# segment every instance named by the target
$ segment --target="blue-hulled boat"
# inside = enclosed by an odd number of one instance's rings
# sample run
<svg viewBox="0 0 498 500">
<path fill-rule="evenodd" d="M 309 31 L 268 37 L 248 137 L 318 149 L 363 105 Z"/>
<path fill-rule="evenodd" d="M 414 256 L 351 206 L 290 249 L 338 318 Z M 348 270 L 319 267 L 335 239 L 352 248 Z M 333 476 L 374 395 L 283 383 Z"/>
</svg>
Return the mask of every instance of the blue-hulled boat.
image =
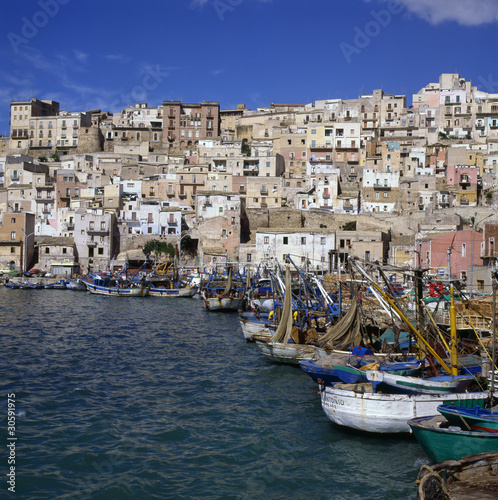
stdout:
<svg viewBox="0 0 498 500">
<path fill-rule="evenodd" d="M 494 433 L 498 433 L 498 407 L 487 409 L 479 406 L 479 405 L 469 408 L 461 408 L 449 405 L 442 405 L 437 408 L 438 412 L 442 415 L 453 425 L 457 425 L 466 430 L 482 431 Z"/>
<path fill-rule="evenodd" d="M 148 295 L 150 289 L 148 285 L 116 279 L 107 275 L 101 276 L 99 275 L 92 278 L 84 278 L 82 281 L 90 293 L 94 294 L 127 297 L 144 297 Z"/>
</svg>

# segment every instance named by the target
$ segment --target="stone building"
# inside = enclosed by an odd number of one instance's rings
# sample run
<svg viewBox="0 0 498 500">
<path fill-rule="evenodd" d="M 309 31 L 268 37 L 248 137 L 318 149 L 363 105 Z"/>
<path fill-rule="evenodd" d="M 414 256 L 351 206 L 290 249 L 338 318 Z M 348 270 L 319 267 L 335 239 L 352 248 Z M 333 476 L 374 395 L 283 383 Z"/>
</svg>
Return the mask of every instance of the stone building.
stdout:
<svg viewBox="0 0 498 500">
<path fill-rule="evenodd" d="M 197 149 L 200 139 L 218 138 L 220 134 L 220 108 L 218 102 L 209 102 L 203 101 L 197 104 L 189 103 L 183 103 L 179 101 L 164 101 L 162 115 L 162 131 L 164 144 L 168 144 L 169 148 L 192 149 Z"/>
</svg>

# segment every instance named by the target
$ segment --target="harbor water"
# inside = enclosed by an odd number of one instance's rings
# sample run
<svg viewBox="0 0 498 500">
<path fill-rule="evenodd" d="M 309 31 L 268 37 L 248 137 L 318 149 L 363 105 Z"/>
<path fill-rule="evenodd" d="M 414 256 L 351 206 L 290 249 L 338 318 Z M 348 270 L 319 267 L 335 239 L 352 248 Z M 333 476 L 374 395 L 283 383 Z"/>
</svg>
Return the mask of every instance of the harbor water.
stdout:
<svg viewBox="0 0 498 500">
<path fill-rule="evenodd" d="M 417 443 L 409 438 L 379 437 L 347 432 L 332 425 L 322 410 L 317 386 L 300 368 L 273 364 L 261 355 L 255 346 L 244 341 L 236 314 L 206 313 L 200 300 L 184 299 L 107 297 L 62 290 L 11 290 L 0 286 L 0 324 L 2 407 L 2 441 L 7 442 L 7 395 L 15 395 L 15 494 L 8 490 L 9 485 L 4 478 L 0 498 L 45 499 L 317 499 L 416 499 L 415 480 L 421 466 L 429 461 Z M 4 447 L 1 475 L 8 479 L 8 448 Z"/>
</svg>

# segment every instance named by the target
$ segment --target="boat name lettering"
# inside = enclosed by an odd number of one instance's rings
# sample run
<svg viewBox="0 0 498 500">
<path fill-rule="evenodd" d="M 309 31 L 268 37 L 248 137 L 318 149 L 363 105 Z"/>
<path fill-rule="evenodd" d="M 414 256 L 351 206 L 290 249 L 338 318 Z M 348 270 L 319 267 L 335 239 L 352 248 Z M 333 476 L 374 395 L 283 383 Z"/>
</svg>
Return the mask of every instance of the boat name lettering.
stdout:
<svg viewBox="0 0 498 500">
<path fill-rule="evenodd" d="M 344 406 L 344 400 L 341 399 L 336 397 L 328 397 L 325 402 L 326 405 L 330 407 Z"/>
</svg>

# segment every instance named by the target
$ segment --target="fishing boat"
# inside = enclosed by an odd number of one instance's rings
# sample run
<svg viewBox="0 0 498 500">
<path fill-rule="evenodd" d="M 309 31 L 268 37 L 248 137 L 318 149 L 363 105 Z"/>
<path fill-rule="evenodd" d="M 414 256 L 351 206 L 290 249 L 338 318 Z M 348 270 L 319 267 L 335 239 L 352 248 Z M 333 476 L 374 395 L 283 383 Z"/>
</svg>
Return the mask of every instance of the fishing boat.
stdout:
<svg viewBox="0 0 498 500">
<path fill-rule="evenodd" d="M 6 282 L 4 286 L 10 289 L 19 289 L 20 287 L 20 283 L 14 282 Z"/>
<path fill-rule="evenodd" d="M 243 308 L 245 301 L 245 284 L 237 271 L 235 278 L 232 269 L 228 269 L 228 278 L 224 287 L 220 284 L 220 280 L 217 280 L 215 273 L 210 277 L 207 284 L 201 288 L 201 295 L 203 299 L 203 303 L 206 310 L 211 311 L 237 311 Z"/>
<path fill-rule="evenodd" d="M 152 280 L 148 282 L 150 286 L 149 295 L 153 297 L 166 297 L 170 298 L 179 297 L 193 297 L 199 291 L 199 287 L 195 285 L 185 284 L 181 282 L 177 282 L 161 280 Z"/>
<path fill-rule="evenodd" d="M 137 283 L 118 280 L 109 276 L 94 276 L 93 279 L 83 279 L 82 281 L 89 292 L 93 294 L 114 296 L 127 297 L 145 297 L 149 292 L 149 286 L 144 284 Z"/>
<path fill-rule="evenodd" d="M 276 326 L 269 318 L 269 313 L 261 313 L 246 311 L 240 311 L 238 318 L 244 338 L 249 342 L 253 342 L 257 336 L 260 339 L 270 339 L 275 330 Z"/>
<path fill-rule="evenodd" d="M 498 468 L 498 452 L 488 452 L 465 456 L 460 460 L 451 460 L 429 465 L 423 464 L 415 482 L 418 486 L 417 498 L 428 500 L 465 500 L 469 499 L 494 500 L 498 489 L 498 476 L 495 472 Z"/>
<path fill-rule="evenodd" d="M 357 430 L 374 433 L 410 433 L 410 428 L 407 421 L 420 416 L 432 416 L 437 413 L 437 407 L 443 404 L 472 407 L 476 405 L 483 405 L 488 396 L 488 392 L 473 392 L 442 394 L 394 394 L 373 392 L 372 383 L 352 384 L 337 383 L 327 386 L 321 386 L 321 402 L 323 410 L 329 419 L 337 425 Z"/>
<path fill-rule="evenodd" d="M 288 264 L 285 271 L 284 302 L 281 312 L 279 324 L 271 339 L 256 339 L 256 344 L 261 353 L 274 362 L 298 365 L 300 361 L 315 360 L 325 357 L 334 350 L 339 350 L 344 347 L 348 349 L 352 344 L 358 344 L 361 339 L 359 328 L 359 319 L 358 302 L 354 300 L 347 314 L 336 323 L 332 323 L 336 317 L 333 313 L 328 304 L 324 303 L 318 294 L 314 294 L 314 301 L 319 303 L 323 313 L 330 321 L 323 335 L 315 328 L 309 324 L 310 310 L 306 308 L 308 304 L 293 295 L 290 268 Z M 302 279 L 303 287 L 309 285 L 300 272 L 299 274 Z M 319 312 L 314 308 L 315 313 Z"/>
<path fill-rule="evenodd" d="M 19 288 L 24 290 L 43 289 L 44 287 L 45 286 L 41 283 L 28 282 L 24 282 L 19 284 Z"/>
<path fill-rule="evenodd" d="M 465 430 L 460 427 L 453 424 L 441 415 L 432 415 L 434 414 L 410 419 L 408 423 L 415 437 L 428 456 L 435 462 L 441 462 L 449 460 L 461 460 L 464 456 L 487 452 L 498 452 L 498 433 L 481 431 Z"/>
<path fill-rule="evenodd" d="M 442 415 L 453 425 L 457 425 L 466 430 L 482 431 L 494 433 L 498 433 L 498 407 L 487 409 L 478 405 L 471 408 L 456 407 L 449 405 L 442 405 L 437 408 L 438 412 Z"/>
<path fill-rule="evenodd" d="M 66 281 L 64 280 L 59 280 L 61 281 L 45 284 L 44 287 L 46 289 L 58 289 L 63 290 L 67 289 Z"/>
<path fill-rule="evenodd" d="M 260 352 L 272 361 L 280 363 L 299 365 L 300 362 L 306 360 L 316 360 L 326 356 L 330 353 L 316 346 L 312 345 L 289 343 L 267 342 L 260 340 L 256 338 L 256 344 Z"/>
<path fill-rule="evenodd" d="M 375 386 L 382 384 L 398 391 L 415 394 L 441 394 L 459 392 L 463 392 L 474 379 L 474 375 L 440 375 L 432 377 L 411 376 L 393 373 L 389 371 L 373 370 L 367 370 L 365 373 L 366 379 L 371 382 Z"/>
<path fill-rule="evenodd" d="M 66 285 L 67 289 L 74 291 L 85 291 L 88 289 L 87 288 L 82 280 L 83 279 L 77 278 L 79 279 L 71 279 L 67 281 Z"/>
</svg>

